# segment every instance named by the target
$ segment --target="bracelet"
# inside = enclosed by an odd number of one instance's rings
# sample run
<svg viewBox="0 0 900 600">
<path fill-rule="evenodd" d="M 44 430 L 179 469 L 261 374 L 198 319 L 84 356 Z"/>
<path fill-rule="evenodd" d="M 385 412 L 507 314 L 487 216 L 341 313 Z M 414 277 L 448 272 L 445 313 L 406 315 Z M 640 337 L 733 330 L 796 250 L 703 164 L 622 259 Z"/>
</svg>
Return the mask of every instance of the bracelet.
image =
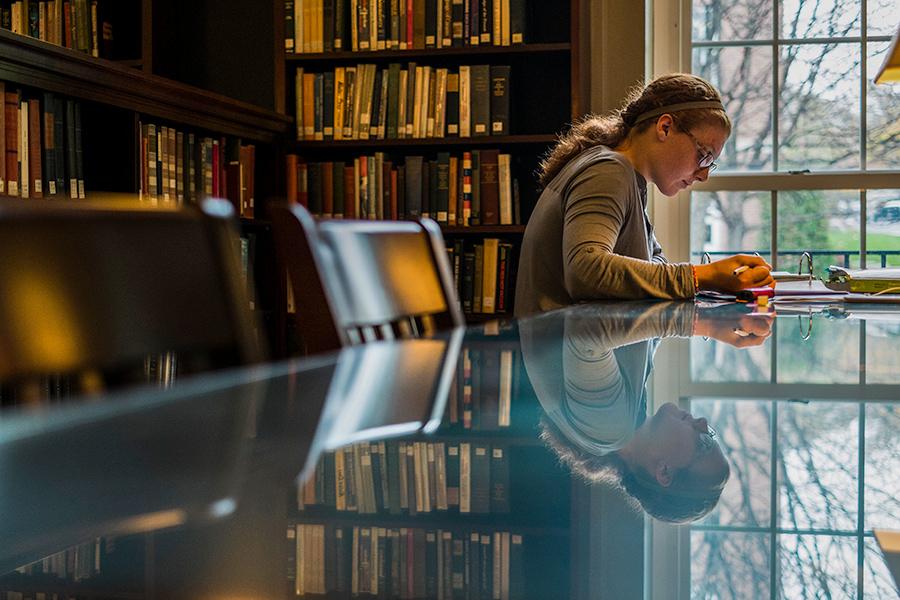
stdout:
<svg viewBox="0 0 900 600">
<path fill-rule="evenodd" d="M 691 266 L 693 281 L 695 288 L 695 293 L 699 292 L 700 291 L 700 287 L 695 264 Z"/>
</svg>

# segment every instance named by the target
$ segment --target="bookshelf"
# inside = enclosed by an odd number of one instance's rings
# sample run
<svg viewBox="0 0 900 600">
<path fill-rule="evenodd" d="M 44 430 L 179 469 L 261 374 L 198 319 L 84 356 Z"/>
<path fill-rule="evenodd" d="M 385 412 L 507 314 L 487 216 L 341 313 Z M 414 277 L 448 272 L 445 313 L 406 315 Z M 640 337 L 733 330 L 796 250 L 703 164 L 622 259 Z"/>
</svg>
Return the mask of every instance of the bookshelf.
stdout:
<svg viewBox="0 0 900 600">
<path fill-rule="evenodd" d="M 512 315 L 515 284 L 514 273 L 524 227 L 540 193 L 536 174 L 541 157 L 557 139 L 557 135 L 567 124 L 584 113 L 586 104 L 584 64 L 580 57 L 582 42 L 579 30 L 583 8 L 577 0 L 572 0 L 562 5 L 532 0 L 517 2 L 520 18 L 524 18 L 524 42 L 497 46 L 492 42 L 470 45 L 462 40 L 453 40 L 449 46 L 429 47 L 410 41 L 407 49 L 397 48 L 402 42 L 391 44 L 391 30 L 404 41 L 407 37 L 403 32 L 403 7 L 399 8 L 400 26 L 384 23 L 385 49 L 352 51 L 350 0 L 345 3 L 343 50 L 320 52 L 316 36 L 305 53 L 298 37 L 296 51 L 285 50 L 291 26 L 286 20 L 291 7 L 297 11 L 301 0 L 275 0 L 276 23 L 285 23 L 285 27 L 276 27 L 276 61 L 275 96 L 278 109 L 295 116 L 295 122 L 305 128 L 301 131 L 289 133 L 286 152 L 297 157 L 298 168 L 292 163 L 285 167 L 285 178 L 290 177 L 293 170 L 299 168 L 297 180 L 286 184 L 287 196 L 298 184 L 301 191 L 297 199 L 324 216 L 343 213 L 329 213 L 317 199 L 319 187 L 305 189 L 314 196 L 303 196 L 304 185 L 310 186 L 307 169 L 319 164 L 337 165 L 352 170 L 345 183 L 335 188 L 335 193 L 345 190 L 344 205 L 355 203 L 353 216 L 359 216 L 359 208 L 372 203 L 374 199 L 353 197 L 346 189 L 354 179 L 371 179 L 371 166 L 365 167 L 366 175 L 360 173 L 359 162 L 375 153 L 379 165 L 389 161 L 390 171 L 379 171 L 375 178 L 383 181 L 375 186 L 376 202 L 383 202 L 385 210 L 362 211 L 364 216 L 407 218 L 426 213 L 441 224 L 450 254 L 467 321 L 473 323 Z M 377 119 L 380 111 L 385 131 L 373 126 L 371 135 L 357 132 L 327 135 L 327 127 L 341 119 L 328 113 L 328 109 L 322 107 L 321 122 L 322 130 L 306 128 L 310 113 L 302 101 L 308 101 L 310 88 L 294 80 L 298 71 L 336 81 L 364 65 L 374 65 L 376 83 L 371 85 L 376 97 L 379 86 L 392 90 L 382 95 L 394 94 L 392 85 L 403 89 L 404 81 L 409 85 L 413 64 L 417 67 L 429 67 L 439 82 L 433 104 L 437 105 L 435 130 L 443 133 L 431 135 L 409 125 L 404 135 L 401 120 L 404 114 L 402 92 L 397 92 L 396 109 L 390 100 L 385 110 L 372 110 L 372 119 Z M 502 135 L 465 135 L 464 118 L 452 115 L 456 109 L 447 111 L 448 124 L 460 123 L 460 135 L 453 134 L 452 127 L 441 126 L 440 71 L 445 70 L 451 79 L 458 74 L 461 82 L 465 80 L 460 67 L 472 69 L 479 65 L 508 67 L 508 114 Z M 464 153 L 477 154 L 492 151 L 509 156 L 509 176 L 500 175 L 500 206 L 510 203 L 506 212 L 501 208 L 497 225 L 479 225 L 483 218 L 468 221 L 464 213 Z M 496 285 L 504 287 L 508 301 L 492 310 L 475 301 L 465 302 L 463 255 L 488 239 L 495 239 L 508 246 L 507 266 L 509 273 L 503 282 L 498 278 Z M 429 197 L 430 188 L 424 186 L 421 214 L 418 205 L 407 206 L 404 200 L 412 195 L 406 156 L 422 156 L 424 164 L 441 161 L 441 153 L 449 153 L 449 210 L 433 206 L 436 197 Z M 472 215 L 479 213 L 478 158 L 474 161 Z M 461 23 L 470 15 L 470 7 L 480 7 L 479 1 L 447 2 L 451 10 L 466 11 Z M 337 92 L 326 92 L 330 83 L 324 83 L 321 90 L 313 92 L 315 100 L 326 106 Z M 390 112 L 395 112 L 399 127 L 397 136 L 387 131 L 391 125 Z M 392 83 L 391 65 L 399 65 L 401 83 Z M 325 202 L 333 211 L 342 199 L 330 196 Z M 398 207 L 396 215 L 387 210 L 387 204 L 396 200 Z M 330 37 L 329 25 L 322 26 L 324 37 Z M 445 102 L 445 111 L 455 103 L 452 97 Z M 342 1 L 318 3 L 340 7 Z M 442 3 L 435 1 L 439 22 Z M 413 165 L 414 181 L 418 181 L 418 166 Z M 393 7 L 391 0 L 383 2 L 386 11 Z M 411 110 L 405 109 L 407 122 L 412 120 Z M 397 182 L 387 182 L 388 175 L 396 176 Z M 480 2 L 493 9 L 491 0 Z M 465 111 L 463 101 L 459 109 L 461 116 Z M 328 182 L 339 177 L 329 173 Z M 298 29 L 301 37 L 310 30 Z M 324 40 L 323 48 L 335 45 Z M 303 19 L 301 7 L 296 19 Z M 314 19 L 312 31 L 317 31 L 317 23 Z M 442 178 L 440 163 L 436 175 Z M 470 131 L 474 132 L 475 114 Z M 464 95 L 462 82 L 459 94 Z M 335 104 L 334 113 L 341 112 Z M 454 200 L 459 206 L 453 211 Z M 302 98 L 298 105 L 298 90 Z M 451 181 L 456 173 L 456 185 Z"/>
<path fill-rule="evenodd" d="M 0 79 L 7 92 L 19 92 L 24 99 L 38 101 L 43 117 L 46 93 L 79 105 L 84 189 L 88 198 L 103 199 L 103 194 L 134 195 L 142 190 L 141 124 L 153 124 L 220 140 L 225 139 L 256 147 L 255 175 L 257 199 L 275 194 L 274 175 L 281 143 L 290 125 L 290 119 L 270 108 L 160 75 L 154 65 L 167 66 L 159 58 L 170 44 L 182 48 L 161 30 L 165 24 L 159 11 L 177 3 L 146 0 L 99 0 L 113 24 L 115 41 L 112 53 L 98 57 L 0 28 Z M 4 593 L 25 592 L 25 598 L 47 593 L 88 598 L 151 598 L 143 569 L 153 567 L 152 541 L 139 536 L 116 539 L 116 550 L 102 549 L 99 575 L 50 574 L 46 560 L 0 577 L 0 589 Z M 259 301 L 256 308 L 263 313 L 270 340 L 283 329 L 283 322 L 271 323 L 265 314 L 277 319 L 270 282 L 258 281 Z M 267 222 L 245 219 L 241 224 L 244 234 L 255 233 L 261 240 L 257 275 L 264 276 L 268 261 Z M 58 194 L 57 202 L 79 202 L 65 194 Z M 180 58 L 190 63 L 191 55 L 184 54 Z M 5 195 L 4 200 L 13 203 L 15 199 Z M 47 150 L 38 146 L 39 155 Z"/>
<path fill-rule="evenodd" d="M 572 567 L 577 560 L 584 510 L 583 483 L 575 481 L 539 437 L 540 403 L 532 390 L 520 358 L 515 326 L 501 326 L 498 332 L 489 327 L 482 335 L 474 327 L 463 346 L 442 424 L 435 434 L 356 444 L 327 453 L 320 460 L 313 477 L 289 491 L 287 528 L 288 598 L 313 597 L 324 591 L 331 597 L 352 597 L 350 573 L 355 569 L 357 584 L 370 576 L 381 587 L 396 588 L 398 573 L 423 571 L 429 590 L 441 588 L 440 581 L 457 580 L 454 593 L 426 592 L 421 597 L 486 597 L 533 598 L 568 597 L 581 574 Z M 504 589 L 478 588 L 484 579 L 484 567 L 475 567 L 479 553 L 489 548 L 495 558 L 504 555 L 504 536 L 518 539 L 519 549 L 489 570 Z M 441 561 L 437 549 L 427 549 L 429 539 L 439 546 L 446 535 L 451 544 L 463 543 L 457 567 Z M 425 536 L 425 549 L 416 550 L 414 560 L 403 553 L 397 558 L 397 538 Z M 477 551 L 467 544 L 475 533 L 484 545 Z M 409 580 L 401 577 L 400 590 L 408 590 Z M 368 556 L 386 556 L 383 563 Z M 360 551 L 366 540 L 372 549 Z M 420 597 L 401 592 L 400 597 Z"/>
<path fill-rule="evenodd" d="M 136 194 L 148 185 L 142 157 L 142 125 L 152 124 L 185 134 L 244 147 L 255 146 L 255 196 L 261 200 L 277 194 L 275 171 L 280 145 L 289 126 L 289 118 L 270 109 L 153 73 L 153 37 L 157 38 L 161 47 L 180 46 L 172 31 L 160 32 L 162 19 L 153 17 L 165 16 L 168 2 L 145 0 L 99 0 L 104 16 L 112 21 L 115 43 L 108 58 L 94 56 L 42 40 L 0 29 L 0 82 L 5 82 L 6 92 L 19 93 L 22 98 L 38 100 L 41 112 L 46 112 L 46 94 L 77 105 L 81 112 L 83 179 L 86 193 Z M 268 279 L 271 247 L 265 229 L 246 222 L 243 230 L 260 232 L 257 276 L 263 320 L 274 350 L 283 347 L 278 341 L 284 330 L 284 320 L 276 309 L 278 278 Z M 161 68 L 167 67 L 165 60 L 157 60 Z M 222 165 L 226 159 L 223 146 Z M 261 209 L 256 215 L 265 217 Z"/>
</svg>

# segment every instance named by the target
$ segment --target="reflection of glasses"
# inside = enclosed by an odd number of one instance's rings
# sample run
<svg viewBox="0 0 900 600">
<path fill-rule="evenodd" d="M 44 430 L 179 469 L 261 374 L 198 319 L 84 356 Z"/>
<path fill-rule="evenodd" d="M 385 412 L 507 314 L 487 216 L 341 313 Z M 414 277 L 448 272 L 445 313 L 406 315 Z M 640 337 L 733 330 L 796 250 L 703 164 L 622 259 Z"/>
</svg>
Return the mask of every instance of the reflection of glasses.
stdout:
<svg viewBox="0 0 900 600">
<path fill-rule="evenodd" d="M 710 172 L 714 171 L 718 166 L 715 162 L 715 157 L 712 151 L 709 150 L 700 143 L 693 134 L 686 130 L 682 131 L 695 143 L 698 153 L 698 166 L 699 170 L 706 169 L 708 168 Z"/>
<path fill-rule="evenodd" d="M 706 454 L 712 450 L 717 444 L 715 440 L 717 433 L 711 426 L 707 425 L 707 432 L 698 434 L 697 445 L 697 451 L 698 455 Z"/>
</svg>

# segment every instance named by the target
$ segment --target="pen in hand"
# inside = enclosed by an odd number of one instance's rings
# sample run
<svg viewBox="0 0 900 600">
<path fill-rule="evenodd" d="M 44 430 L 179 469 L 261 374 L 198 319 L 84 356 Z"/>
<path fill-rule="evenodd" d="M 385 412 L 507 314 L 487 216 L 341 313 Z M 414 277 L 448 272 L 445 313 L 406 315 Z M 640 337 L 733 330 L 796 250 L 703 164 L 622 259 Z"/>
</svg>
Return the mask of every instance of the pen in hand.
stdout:
<svg viewBox="0 0 900 600">
<path fill-rule="evenodd" d="M 744 265 L 734 269 L 733 274 L 734 275 L 736 276 L 745 271 L 749 269 L 750 267 L 746 265 Z"/>
</svg>

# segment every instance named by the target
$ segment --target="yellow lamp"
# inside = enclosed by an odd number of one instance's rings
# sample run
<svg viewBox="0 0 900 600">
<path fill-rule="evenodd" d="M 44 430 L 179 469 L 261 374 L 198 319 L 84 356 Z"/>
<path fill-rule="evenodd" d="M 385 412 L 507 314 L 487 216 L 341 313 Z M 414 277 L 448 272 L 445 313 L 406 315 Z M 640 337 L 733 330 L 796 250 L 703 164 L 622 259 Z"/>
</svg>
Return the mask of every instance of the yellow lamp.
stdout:
<svg viewBox="0 0 900 600">
<path fill-rule="evenodd" d="M 888 54 L 875 79 L 876 84 L 896 82 L 900 82 L 900 27 L 893 37 Z"/>
</svg>

